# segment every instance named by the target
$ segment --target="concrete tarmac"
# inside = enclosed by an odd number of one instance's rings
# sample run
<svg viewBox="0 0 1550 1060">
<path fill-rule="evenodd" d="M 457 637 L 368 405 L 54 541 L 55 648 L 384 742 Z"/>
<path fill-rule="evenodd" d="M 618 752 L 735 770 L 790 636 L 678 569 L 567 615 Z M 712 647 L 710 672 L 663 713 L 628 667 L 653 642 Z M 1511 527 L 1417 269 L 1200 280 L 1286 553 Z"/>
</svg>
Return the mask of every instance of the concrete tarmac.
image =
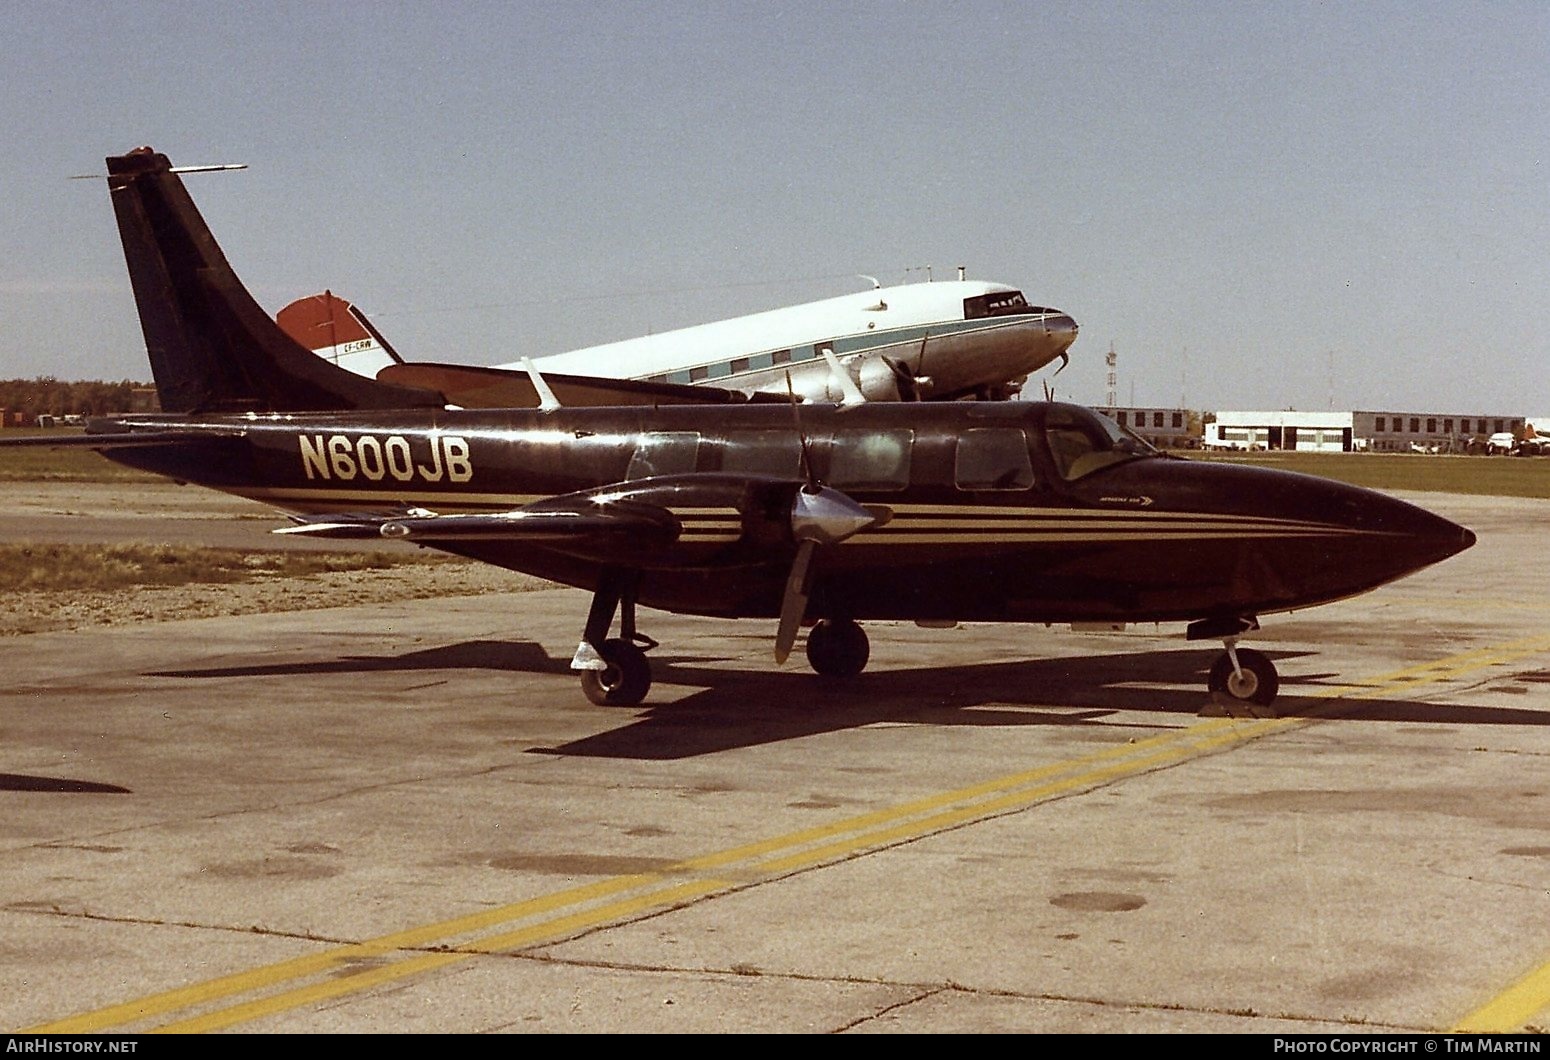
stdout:
<svg viewBox="0 0 1550 1060">
<path fill-rule="evenodd" d="M 0 701 L 0 846 L 6 863 L 0 914 L 0 1026 L 10 1031 L 447 1032 L 1211 1032 L 1364 1034 L 1550 1028 L 1550 575 L 1543 560 L 1550 504 L 1420 494 L 1410 498 L 1479 532 L 1479 545 L 1439 566 L 1355 600 L 1265 621 L 1251 642 L 1275 658 L 1284 682 L 1276 718 L 1221 711 L 1206 699 L 1205 672 L 1220 648 L 1185 642 L 1174 626 L 1095 636 L 1042 627 L 869 625 L 873 661 L 861 678 L 837 683 L 771 660 L 773 625 L 642 613 L 642 629 L 659 640 L 649 701 L 632 709 L 589 706 L 567 667 L 589 602 L 581 591 L 556 590 L 10 637 Z"/>
</svg>

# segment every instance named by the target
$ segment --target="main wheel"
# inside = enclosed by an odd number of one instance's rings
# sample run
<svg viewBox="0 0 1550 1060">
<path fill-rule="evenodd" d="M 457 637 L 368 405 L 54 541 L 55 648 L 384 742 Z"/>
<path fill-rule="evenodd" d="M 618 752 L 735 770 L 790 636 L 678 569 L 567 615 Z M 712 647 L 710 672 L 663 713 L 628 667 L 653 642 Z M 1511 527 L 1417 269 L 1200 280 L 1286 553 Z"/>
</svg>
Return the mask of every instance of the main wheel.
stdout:
<svg viewBox="0 0 1550 1060">
<path fill-rule="evenodd" d="M 1240 701 L 1264 705 L 1272 703 L 1278 692 L 1278 674 L 1271 660 L 1262 653 L 1253 649 L 1238 648 L 1236 652 L 1242 676 L 1235 672 L 1231 656 L 1224 652 L 1211 667 L 1207 686 L 1212 693 L 1220 693 Z"/>
<path fill-rule="evenodd" d="M 597 651 L 608 665 L 604 670 L 582 670 L 581 682 L 584 693 L 591 702 L 598 705 L 636 705 L 644 699 L 651 686 L 650 665 L 643 652 L 630 641 L 615 638 L 605 641 Z"/>
<path fill-rule="evenodd" d="M 843 677 L 855 676 L 863 670 L 869 658 L 869 641 L 863 629 L 855 621 L 824 619 L 814 625 L 807 635 L 805 650 L 809 663 L 814 671 L 824 676 Z"/>
</svg>

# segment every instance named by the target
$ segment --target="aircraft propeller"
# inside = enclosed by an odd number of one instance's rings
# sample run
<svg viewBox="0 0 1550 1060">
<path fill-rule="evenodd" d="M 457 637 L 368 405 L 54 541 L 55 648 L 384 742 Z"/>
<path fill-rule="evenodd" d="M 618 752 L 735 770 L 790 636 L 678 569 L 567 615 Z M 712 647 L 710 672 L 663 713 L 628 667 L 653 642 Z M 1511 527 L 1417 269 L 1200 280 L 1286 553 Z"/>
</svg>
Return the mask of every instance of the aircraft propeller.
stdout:
<svg viewBox="0 0 1550 1060">
<path fill-rule="evenodd" d="M 788 658 L 806 609 L 811 587 L 809 575 L 813 555 L 819 544 L 835 544 L 878 522 L 878 516 L 842 492 L 822 485 L 812 461 L 809 442 L 801 421 L 800 407 L 788 371 L 786 381 L 800 446 L 804 484 L 794 495 L 791 512 L 791 530 L 799 545 L 783 592 L 774 651 L 776 664 L 782 664 Z"/>
</svg>

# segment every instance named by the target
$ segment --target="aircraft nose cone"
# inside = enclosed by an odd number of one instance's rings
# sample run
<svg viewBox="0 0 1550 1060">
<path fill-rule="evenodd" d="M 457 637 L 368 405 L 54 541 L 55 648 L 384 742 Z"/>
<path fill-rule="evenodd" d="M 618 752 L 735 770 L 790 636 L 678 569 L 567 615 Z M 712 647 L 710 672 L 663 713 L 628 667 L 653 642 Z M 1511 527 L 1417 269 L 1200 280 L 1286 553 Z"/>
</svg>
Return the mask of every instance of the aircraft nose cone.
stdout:
<svg viewBox="0 0 1550 1060">
<path fill-rule="evenodd" d="M 1060 340 L 1064 340 L 1064 344 L 1068 346 L 1077 336 L 1079 329 L 1077 324 L 1071 316 L 1063 313 L 1055 313 L 1045 317 L 1044 326 L 1047 333 L 1053 338 Z"/>
<path fill-rule="evenodd" d="M 1477 540 L 1474 532 L 1443 517 L 1399 499 L 1385 496 L 1367 502 L 1360 517 L 1353 522 L 1362 529 L 1377 532 L 1377 540 L 1389 542 L 1384 550 L 1384 559 L 1396 569 L 1407 572 L 1431 565 L 1472 547 Z"/>
</svg>

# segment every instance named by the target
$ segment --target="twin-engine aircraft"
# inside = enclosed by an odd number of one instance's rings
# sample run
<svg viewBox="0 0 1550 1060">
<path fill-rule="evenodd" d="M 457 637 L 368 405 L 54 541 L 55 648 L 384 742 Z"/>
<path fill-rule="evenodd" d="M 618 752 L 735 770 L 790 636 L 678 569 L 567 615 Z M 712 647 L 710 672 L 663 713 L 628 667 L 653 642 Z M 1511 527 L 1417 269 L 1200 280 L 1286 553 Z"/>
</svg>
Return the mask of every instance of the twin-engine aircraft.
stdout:
<svg viewBox="0 0 1550 1060">
<path fill-rule="evenodd" d="M 651 678 L 637 608 L 773 621 L 775 658 L 783 662 L 804 625 L 806 658 L 820 675 L 856 675 L 870 652 L 860 621 L 1075 623 L 1187 622 L 1190 639 L 1221 639 L 1227 649 L 1210 670 L 1209 689 L 1235 699 L 1268 705 L 1279 683 L 1269 659 L 1236 643 L 1266 615 L 1362 593 L 1470 547 L 1475 535 L 1450 521 L 1372 491 L 1284 472 L 1163 457 L 1098 414 L 1071 404 L 1008 402 L 805 404 L 796 401 L 529 408 L 455 408 L 444 393 L 370 380 L 327 363 L 287 336 L 242 287 L 166 157 L 145 148 L 107 159 L 108 179 L 163 414 L 94 419 L 80 442 L 121 463 L 252 499 L 293 514 L 292 534 L 409 541 L 590 590 L 593 599 L 572 664 L 593 703 L 636 704 L 647 696 Z"/>
<path fill-rule="evenodd" d="M 367 377 L 437 390 L 459 405 L 532 406 L 537 398 L 528 370 L 541 372 L 552 387 L 570 387 L 569 380 L 585 381 L 586 390 L 568 389 L 566 403 L 651 403 L 634 384 L 668 384 L 750 395 L 796 395 L 805 401 L 909 400 L 1002 399 L 1014 396 L 1030 374 L 1058 359 L 1065 363 L 1078 330 L 1073 318 L 1060 310 L 1030 305 L 1020 290 L 1003 284 L 960 280 L 893 286 L 486 368 L 450 363 L 406 362 L 360 309 L 329 291 L 293 301 L 276 318 L 288 335 L 327 360 Z"/>
</svg>

